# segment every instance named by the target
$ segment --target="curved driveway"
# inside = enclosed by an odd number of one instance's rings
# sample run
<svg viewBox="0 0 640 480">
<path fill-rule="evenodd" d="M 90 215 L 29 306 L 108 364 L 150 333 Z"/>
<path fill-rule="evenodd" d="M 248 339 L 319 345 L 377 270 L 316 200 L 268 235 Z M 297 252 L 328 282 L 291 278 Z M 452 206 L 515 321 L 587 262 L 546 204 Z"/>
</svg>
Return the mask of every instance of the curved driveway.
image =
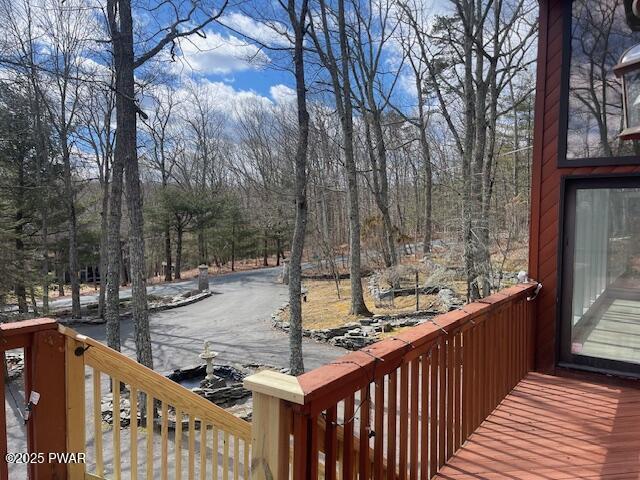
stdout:
<svg viewBox="0 0 640 480">
<path fill-rule="evenodd" d="M 155 371 L 164 372 L 201 362 L 198 357 L 203 348 L 203 342 L 209 339 L 212 343 L 212 349 L 220 353 L 215 362 L 238 364 L 257 363 L 283 367 L 288 366 L 289 339 L 287 334 L 271 327 L 271 314 L 288 299 L 287 287 L 276 282 L 281 268 L 263 269 L 211 277 L 210 288 L 214 293 L 211 297 L 187 306 L 152 314 L 150 318 L 150 325 Z M 329 362 L 346 352 L 342 349 L 305 339 L 303 347 L 305 366 L 307 370 Z M 121 320 L 122 352 L 135 357 L 135 350 L 132 320 Z M 74 327 L 80 332 L 101 341 L 105 340 L 105 325 L 79 325 Z M 197 279 L 171 284 L 167 288 L 191 290 Z"/>
</svg>

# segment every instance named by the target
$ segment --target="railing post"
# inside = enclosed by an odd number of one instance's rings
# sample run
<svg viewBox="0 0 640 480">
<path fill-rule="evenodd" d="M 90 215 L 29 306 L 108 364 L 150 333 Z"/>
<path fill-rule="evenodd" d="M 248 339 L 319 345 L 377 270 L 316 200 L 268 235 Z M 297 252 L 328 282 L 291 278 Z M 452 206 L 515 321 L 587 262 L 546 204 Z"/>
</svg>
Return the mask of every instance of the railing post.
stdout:
<svg viewBox="0 0 640 480">
<path fill-rule="evenodd" d="M 65 337 L 55 329 L 34 332 L 32 344 L 25 349 L 26 394 L 27 402 L 32 392 L 36 392 L 40 394 L 39 402 L 33 407 L 27 424 L 28 434 L 28 451 L 32 453 L 43 453 L 46 457 L 50 453 L 64 453 L 67 449 L 66 443 L 65 368 Z M 53 479 L 60 480 L 68 478 L 66 464 L 46 459 L 45 463 L 29 464 L 29 479 Z"/>
<path fill-rule="evenodd" d="M 252 437 L 251 466 L 251 480 L 287 480 L 289 476 L 290 450 L 291 450 L 290 437 L 292 426 L 292 418 L 291 403 L 304 404 L 304 393 L 296 377 L 271 371 L 262 371 L 248 377 L 244 381 L 244 387 L 253 392 Z"/>
</svg>

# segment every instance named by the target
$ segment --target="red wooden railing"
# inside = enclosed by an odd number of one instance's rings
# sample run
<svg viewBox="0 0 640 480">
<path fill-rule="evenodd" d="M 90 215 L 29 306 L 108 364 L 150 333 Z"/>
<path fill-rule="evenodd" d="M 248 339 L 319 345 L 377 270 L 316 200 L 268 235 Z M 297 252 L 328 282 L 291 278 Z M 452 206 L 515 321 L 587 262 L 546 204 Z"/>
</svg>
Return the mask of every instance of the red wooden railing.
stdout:
<svg viewBox="0 0 640 480">
<path fill-rule="evenodd" d="M 276 462 L 263 470 L 269 479 L 268 470 L 281 472 L 275 478 L 316 479 L 320 476 L 329 479 L 377 479 L 412 480 L 432 478 L 469 436 L 533 366 L 533 303 L 526 300 L 535 290 L 535 284 L 525 284 L 512 287 L 414 328 L 355 352 L 297 378 L 297 385 L 274 389 L 267 378 L 250 378 L 247 383 L 262 406 L 266 395 L 283 399 L 280 408 L 285 418 L 293 417 L 289 440 L 294 452 L 291 456 L 286 440 L 280 441 L 287 446 L 273 453 L 273 441 L 254 444 L 254 465 Z M 254 413 L 254 435 L 261 419 Z M 297 387 L 301 394 L 292 396 Z M 272 410 L 271 417 L 279 412 Z"/>
<path fill-rule="evenodd" d="M 66 465 L 48 461 L 48 453 L 61 453 L 66 451 L 65 365 L 65 337 L 59 333 L 57 324 L 54 320 L 44 318 L 0 325 L 0 352 L 16 349 L 23 349 L 25 362 L 23 375 L 25 396 L 28 401 L 32 391 L 41 394 L 38 403 L 31 410 L 26 424 L 27 446 L 28 452 L 46 454 L 45 458 L 34 457 L 27 467 L 29 479 L 66 479 Z M 5 403 L 4 368 L 0 368 L 0 378 L 2 382 L 0 397 L 0 480 L 6 480 L 8 476 L 8 465 L 5 457 L 7 453 L 28 453 L 16 451 L 20 447 L 8 443 L 7 439 Z"/>
</svg>

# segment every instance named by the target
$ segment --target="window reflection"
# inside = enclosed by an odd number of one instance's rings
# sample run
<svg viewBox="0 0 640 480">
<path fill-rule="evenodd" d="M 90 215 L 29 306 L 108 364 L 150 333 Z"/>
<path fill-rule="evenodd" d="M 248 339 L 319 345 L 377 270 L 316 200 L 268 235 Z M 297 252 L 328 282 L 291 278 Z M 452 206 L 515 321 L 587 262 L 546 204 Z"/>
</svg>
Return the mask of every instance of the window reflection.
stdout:
<svg viewBox="0 0 640 480">
<path fill-rule="evenodd" d="M 571 352 L 576 355 L 639 364 L 640 360 L 640 190 L 636 188 L 618 188 L 614 189 L 577 189 L 576 200 L 571 331 Z"/>
<path fill-rule="evenodd" d="M 632 31 L 626 21 L 624 5 L 623 0 L 574 0 L 572 8 L 571 50 L 567 141 L 567 159 L 610 157 L 640 155 L 639 142 L 622 141 L 617 137 L 623 128 L 622 95 L 621 81 L 614 76 L 613 68 L 626 50 L 640 42 L 640 32 Z"/>
</svg>

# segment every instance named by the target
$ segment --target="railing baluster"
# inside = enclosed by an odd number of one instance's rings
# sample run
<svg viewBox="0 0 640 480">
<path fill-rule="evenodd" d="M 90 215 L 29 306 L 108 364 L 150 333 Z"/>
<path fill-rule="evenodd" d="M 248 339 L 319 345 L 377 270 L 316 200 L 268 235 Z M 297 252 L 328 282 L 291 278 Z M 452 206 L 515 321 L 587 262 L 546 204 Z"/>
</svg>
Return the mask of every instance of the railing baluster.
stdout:
<svg viewBox="0 0 640 480">
<path fill-rule="evenodd" d="M 462 332 L 458 332 L 452 336 L 454 357 L 453 362 L 454 391 L 453 392 L 453 453 L 459 449 L 461 444 L 461 432 L 462 428 L 461 409 L 461 359 L 462 347 L 461 343 L 462 339 Z"/>
<path fill-rule="evenodd" d="M 336 427 L 337 415 L 337 406 L 334 406 L 326 410 L 326 424 L 324 441 L 325 463 L 325 478 L 328 480 L 335 480 L 336 476 L 337 444 L 337 431 Z"/>
<path fill-rule="evenodd" d="M 218 478 L 219 459 L 218 446 L 218 441 L 219 431 L 214 424 L 212 427 L 213 440 L 212 438 L 212 450 L 213 454 L 212 463 L 212 480 L 217 480 Z"/>
<path fill-rule="evenodd" d="M 454 435 L 454 420 L 453 416 L 455 399 L 454 394 L 454 363 L 455 359 L 454 350 L 454 333 L 450 331 L 446 338 L 446 356 L 447 360 L 446 365 L 447 390 L 446 399 L 446 461 L 453 455 L 454 447 L 453 441 Z"/>
<path fill-rule="evenodd" d="M 225 431 L 224 433 L 223 456 L 223 479 L 228 480 L 229 464 L 229 445 L 230 439 L 229 432 Z"/>
<path fill-rule="evenodd" d="M 130 453 L 131 469 L 131 480 L 136 480 L 138 471 L 138 462 L 137 458 L 138 454 L 138 443 L 137 439 L 138 427 L 138 422 L 137 418 L 138 414 L 138 392 L 136 386 L 130 386 L 130 445 L 131 449 Z"/>
<path fill-rule="evenodd" d="M 182 412 L 180 408 L 176 406 L 175 409 L 175 452 L 175 475 L 177 480 L 180 480 L 182 477 L 182 449 L 183 435 L 182 420 L 183 416 Z"/>
<path fill-rule="evenodd" d="M 168 480 L 168 405 L 166 401 L 162 401 L 161 412 L 162 419 L 161 420 L 161 480 Z"/>
<path fill-rule="evenodd" d="M 200 458 L 200 480 L 205 480 L 206 476 L 206 470 L 207 448 L 207 426 L 202 419 L 200 422 Z"/>
<path fill-rule="evenodd" d="M 154 430 L 154 396 L 147 392 L 146 395 L 146 457 L 146 472 L 147 480 L 153 480 L 154 471 L 153 466 L 153 452 Z"/>
<path fill-rule="evenodd" d="M 121 437 L 120 433 L 120 380 L 116 377 L 112 377 L 112 409 L 113 413 L 112 417 L 113 439 L 113 459 L 114 457 L 113 465 L 114 479 L 119 480 L 121 477 L 121 448 L 120 441 Z"/>
<path fill-rule="evenodd" d="M 462 344 L 461 353 L 461 374 L 462 378 L 461 391 L 461 446 L 466 441 L 469 429 L 468 430 L 469 414 L 468 410 L 469 404 L 469 385 L 470 367 L 468 358 L 471 352 L 472 347 L 469 341 L 470 329 L 464 328 L 461 334 L 461 340 Z"/>
<path fill-rule="evenodd" d="M 359 471 L 360 479 L 370 479 L 370 466 L 371 466 L 369 454 L 370 412 L 370 404 L 369 400 L 371 384 L 367 384 L 360 392 L 360 416 L 359 461 Z M 311 474 L 313 479 L 317 478 L 316 475 Z M 314 459 L 312 463 L 317 463 L 317 460 Z M 317 459 L 317 455 L 313 456 Z"/>
<path fill-rule="evenodd" d="M 408 444 L 409 405 L 408 404 L 408 363 L 403 363 L 400 368 L 400 407 L 399 443 L 399 480 L 406 480 L 407 476 Z"/>
<path fill-rule="evenodd" d="M 102 423 L 101 408 L 101 388 L 100 379 L 101 375 L 100 371 L 94 368 L 93 371 L 93 408 L 94 430 L 94 435 L 96 471 L 97 476 L 104 476 L 103 447 Z"/>
<path fill-rule="evenodd" d="M 411 361 L 410 368 L 410 441 L 410 480 L 418 480 L 418 426 L 419 414 L 418 410 L 420 385 L 419 376 L 420 375 L 419 368 L 419 358 L 416 358 Z"/>
<path fill-rule="evenodd" d="M 7 448 L 6 416 L 5 397 L 5 388 L 11 388 L 5 381 L 5 376 L 4 367 L 0 368 L 0 445 L 0 480 L 8 480 L 8 464 L 6 460 Z M 1 357 L 3 361 L 4 366 L 6 361 L 4 350 Z"/>
<path fill-rule="evenodd" d="M 234 480 L 238 480 L 239 476 L 239 440 L 238 436 L 234 436 L 233 439 L 234 446 L 233 469 L 233 476 Z"/>
<path fill-rule="evenodd" d="M 355 407 L 354 403 L 354 395 L 352 394 L 345 399 L 344 406 L 344 432 L 342 464 L 343 480 L 352 480 L 354 477 L 354 469 L 355 463 L 353 458 L 354 444 L 354 411 Z"/>
<path fill-rule="evenodd" d="M 384 416 L 385 390 L 384 385 L 385 379 L 383 377 L 376 380 L 374 388 L 375 393 L 374 414 L 374 430 L 375 434 L 374 439 L 373 476 L 374 480 L 383 480 L 384 476 Z"/>
<path fill-rule="evenodd" d="M 188 480 L 194 480 L 195 476 L 195 419 L 193 413 L 189 413 L 188 426 Z"/>
<path fill-rule="evenodd" d="M 387 455 L 386 459 L 387 463 L 387 480 L 395 480 L 396 464 L 396 439 L 397 407 L 397 397 L 398 393 L 397 382 L 397 371 L 395 370 L 388 375 L 388 402 L 387 425 L 388 436 Z"/>
<path fill-rule="evenodd" d="M 439 385 L 438 377 L 439 369 L 439 355 L 438 344 L 434 343 L 430 349 L 430 399 L 429 403 L 430 443 L 429 447 L 430 464 L 429 468 L 430 470 L 429 479 L 434 476 L 438 468 L 438 429 L 439 423 L 438 419 Z"/>
<path fill-rule="evenodd" d="M 447 380 L 447 363 L 446 340 L 442 335 L 438 340 L 439 368 L 439 374 L 438 427 L 438 444 L 439 448 L 438 455 L 438 467 L 440 468 L 444 465 L 446 458 L 446 436 L 447 432 L 446 415 Z"/>
<path fill-rule="evenodd" d="M 420 480 L 428 480 L 429 456 L 429 441 L 430 437 L 429 428 L 430 423 L 429 418 L 429 382 L 430 378 L 429 374 L 430 360 L 429 354 L 425 353 L 421 358 L 421 387 L 420 418 L 421 422 L 420 447 Z"/>
<path fill-rule="evenodd" d="M 244 475 L 244 479 L 247 480 L 249 479 L 249 460 L 250 444 L 248 440 L 244 438 L 243 445 L 243 455 Z"/>
</svg>

